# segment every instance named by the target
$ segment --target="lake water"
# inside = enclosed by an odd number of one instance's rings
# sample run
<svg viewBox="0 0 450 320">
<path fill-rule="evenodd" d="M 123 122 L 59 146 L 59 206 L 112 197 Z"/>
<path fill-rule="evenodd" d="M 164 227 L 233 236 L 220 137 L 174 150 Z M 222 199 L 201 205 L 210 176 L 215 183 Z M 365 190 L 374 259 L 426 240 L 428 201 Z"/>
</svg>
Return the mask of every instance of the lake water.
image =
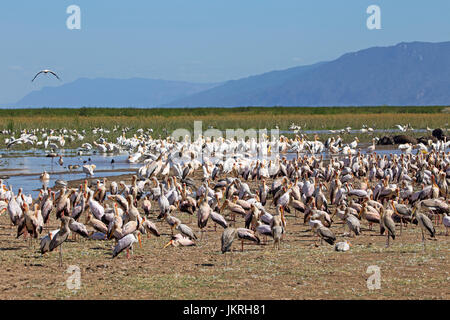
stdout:
<svg viewBox="0 0 450 320">
<path fill-rule="evenodd" d="M 39 177 L 44 170 L 48 172 L 50 176 L 48 186 L 53 187 L 56 180 L 62 179 L 66 181 L 86 178 L 86 174 L 82 170 L 82 165 L 87 164 L 95 164 L 94 178 L 132 173 L 142 165 L 138 164 L 132 164 L 127 162 L 128 153 L 124 152 L 117 154 L 107 154 L 103 155 L 99 154 L 87 153 L 80 156 L 73 150 L 64 150 L 63 157 L 64 163 L 62 167 L 58 162 L 59 157 L 52 158 L 46 157 L 46 153 L 41 150 L 16 151 L 12 150 L 0 150 L 0 175 L 6 185 L 12 185 L 15 193 L 19 187 L 23 188 L 24 193 L 30 194 L 34 197 L 38 194 L 38 190 L 42 187 L 42 182 Z M 69 165 L 80 165 L 80 168 L 71 171 L 66 167 Z M 110 164 L 112 159 L 114 159 L 114 164 Z"/>
</svg>

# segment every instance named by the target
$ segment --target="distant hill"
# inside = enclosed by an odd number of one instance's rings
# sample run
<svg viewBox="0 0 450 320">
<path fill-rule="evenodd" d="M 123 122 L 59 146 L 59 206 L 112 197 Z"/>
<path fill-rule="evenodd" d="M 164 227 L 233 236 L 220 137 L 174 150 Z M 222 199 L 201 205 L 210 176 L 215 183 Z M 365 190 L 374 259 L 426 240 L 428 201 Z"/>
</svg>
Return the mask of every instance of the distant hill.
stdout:
<svg viewBox="0 0 450 320">
<path fill-rule="evenodd" d="M 176 99 L 179 99 L 213 87 L 219 84 L 201 83 L 194 83 L 175 81 L 160 80 L 136 78 L 128 79 L 113 79 L 99 78 L 95 79 L 81 78 L 73 82 L 57 87 L 45 87 L 38 91 L 33 91 L 20 100 L 14 105 L 17 107 L 80 107 L 84 106 L 89 107 L 143 107 L 160 106 Z"/>
<path fill-rule="evenodd" d="M 222 83 L 209 84 L 135 78 L 131 79 L 89 79 L 83 78 L 58 87 L 48 87 L 32 92 L 16 103 L 15 107 L 83 107 L 221 107 L 246 106 L 331 106 L 404 105 L 450 105 L 450 42 L 435 43 L 413 42 L 386 47 L 374 47 L 356 52 L 344 54 L 336 60 L 271 72 Z"/>
<path fill-rule="evenodd" d="M 219 86 L 174 101 L 169 104 L 175 106 L 197 107 L 214 106 L 218 107 L 231 106 L 344 106 L 379 105 L 450 105 L 450 42 L 436 43 L 413 42 L 387 47 L 376 47 L 345 54 L 336 60 L 313 65 L 272 72 L 233 81 L 229 81 Z"/>
</svg>

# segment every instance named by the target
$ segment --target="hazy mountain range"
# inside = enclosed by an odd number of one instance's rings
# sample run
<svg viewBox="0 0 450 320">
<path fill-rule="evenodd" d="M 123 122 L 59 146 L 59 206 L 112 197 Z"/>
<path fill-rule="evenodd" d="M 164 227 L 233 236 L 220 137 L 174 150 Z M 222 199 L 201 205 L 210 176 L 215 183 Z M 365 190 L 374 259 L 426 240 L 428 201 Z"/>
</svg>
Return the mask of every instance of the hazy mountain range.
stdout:
<svg viewBox="0 0 450 320">
<path fill-rule="evenodd" d="M 374 47 L 356 52 L 344 54 L 336 60 L 271 72 L 222 83 L 208 84 L 146 79 L 82 79 L 57 87 L 48 87 L 32 92 L 16 103 L 17 107 L 96 106 L 150 107 L 165 106 L 192 107 L 265 106 L 325 106 L 370 105 L 450 105 L 450 42 L 435 43 L 413 42 L 386 47 Z"/>
<path fill-rule="evenodd" d="M 115 79 L 99 78 L 95 79 L 81 78 L 73 82 L 56 87 L 45 87 L 40 90 L 31 92 L 16 103 L 16 106 L 28 107 L 106 107 L 110 106 L 117 107 L 145 107 L 160 106 L 174 100 L 189 96 L 198 92 L 210 89 L 219 84 L 201 83 L 194 83 L 175 81 L 136 78 L 128 79 Z"/>
</svg>

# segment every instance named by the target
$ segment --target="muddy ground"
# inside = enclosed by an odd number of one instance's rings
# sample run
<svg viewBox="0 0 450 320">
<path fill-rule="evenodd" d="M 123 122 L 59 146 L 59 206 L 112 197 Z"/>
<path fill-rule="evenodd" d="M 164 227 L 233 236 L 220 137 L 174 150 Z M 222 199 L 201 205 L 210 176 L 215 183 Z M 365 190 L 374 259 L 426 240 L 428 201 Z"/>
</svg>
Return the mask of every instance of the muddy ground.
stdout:
<svg viewBox="0 0 450 320">
<path fill-rule="evenodd" d="M 165 221 L 156 221 L 158 208 L 157 203 L 153 202 L 151 219 L 155 222 L 161 233 L 161 237 L 143 238 L 143 247 L 136 246 L 129 261 L 124 253 L 112 260 L 112 248 L 115 241 L 71 240 L 63 244 L 64 266 L 59 268 L 59 255 L 57 251 L 41 256 L 38 241 L 30 248 L 23 238 L 15 239 L 16 228 L 11 227 L 8 215 L 4 213 L 0 218 L 0 299 L 446 299 L 450 299 L 449 248 L 450 238 L 443 235 L 444 229 L 442 225 L 437 226 L 437 241 L 428 240 L 425 251 L 422 245 L 420 228 L 408 226 L 389 248 L 385 248 L 385 236 L 380 236 L 376 225 L 373 231 L 367 230 L 367 224 L 363 223 L 363 235 L 350 239 L 352 247 L 348 253 L 335 252 L 334 247 L 327 244 L 316 246 L 314 237 L 308 226 L 303 224 L 303 216 L 287 215 L 287 231 L 280 250 L 274 250 L 270 239 L 266 245 L 246 244 L 242 253 L 239 242 L 235 239 L 232 265 L 225 265 L 225 258 L 220 249 L 221 226 L 214 232 L 213 223 L 209 221 L 205 239 L 197 242 L 195 247 L 162 248 L 170 239 L 170 229 Z M 70 265 L 79 266 L 81 274 L 81 287 L 77 290 L 68 289 L 66 282 L 71 274 L 66 272 Z M 379 266 L 381 275 L 381 289 L 369 289 L 366 282 L 373 273 L 367 273 L 368 266 Z M 199 235 L 196 218 L 177 212 L 176 215 Z M 341 223 L 336 221 L 331 227 L 340 242 L 343 238 Z M 130 175 L 111 177 L 110 181 L 130 180 Z M 59 228 L 53 213 L 49 229 Z M 238 226 L 244 226 L 243 218 L 238 218 Z M 79 186 L 79 180 L 68 185 Z M 274 213 L 274 208 L 267 207 L 270 213 Z M 250 185 L 253 190 L 256 184 L 251 181 Z M 228 262 L 231 254 L 226 253 Z M 86 220 L 83 214 L 80 221 Z"/>
</svg>

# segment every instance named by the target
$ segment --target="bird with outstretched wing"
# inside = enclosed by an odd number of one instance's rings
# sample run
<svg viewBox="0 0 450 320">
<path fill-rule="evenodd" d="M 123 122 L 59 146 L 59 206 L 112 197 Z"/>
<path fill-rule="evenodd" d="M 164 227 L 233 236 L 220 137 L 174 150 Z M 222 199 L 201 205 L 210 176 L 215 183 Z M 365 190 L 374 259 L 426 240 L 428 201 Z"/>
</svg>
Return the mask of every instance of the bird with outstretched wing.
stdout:
<svg viewBox="0 0 450 320">
<path fill-rule="evenodd" d="M 39 74 L 44 73 L 46 74 L 49 73 L 53 74 L 58 80 L 61 80 L 58 75 L 54 72 L 50 70 L 46 69 L 47 70 L 42 70 L 37 73 L 31 81 L 32 82 L 36 79 Z"/>
</svg>

